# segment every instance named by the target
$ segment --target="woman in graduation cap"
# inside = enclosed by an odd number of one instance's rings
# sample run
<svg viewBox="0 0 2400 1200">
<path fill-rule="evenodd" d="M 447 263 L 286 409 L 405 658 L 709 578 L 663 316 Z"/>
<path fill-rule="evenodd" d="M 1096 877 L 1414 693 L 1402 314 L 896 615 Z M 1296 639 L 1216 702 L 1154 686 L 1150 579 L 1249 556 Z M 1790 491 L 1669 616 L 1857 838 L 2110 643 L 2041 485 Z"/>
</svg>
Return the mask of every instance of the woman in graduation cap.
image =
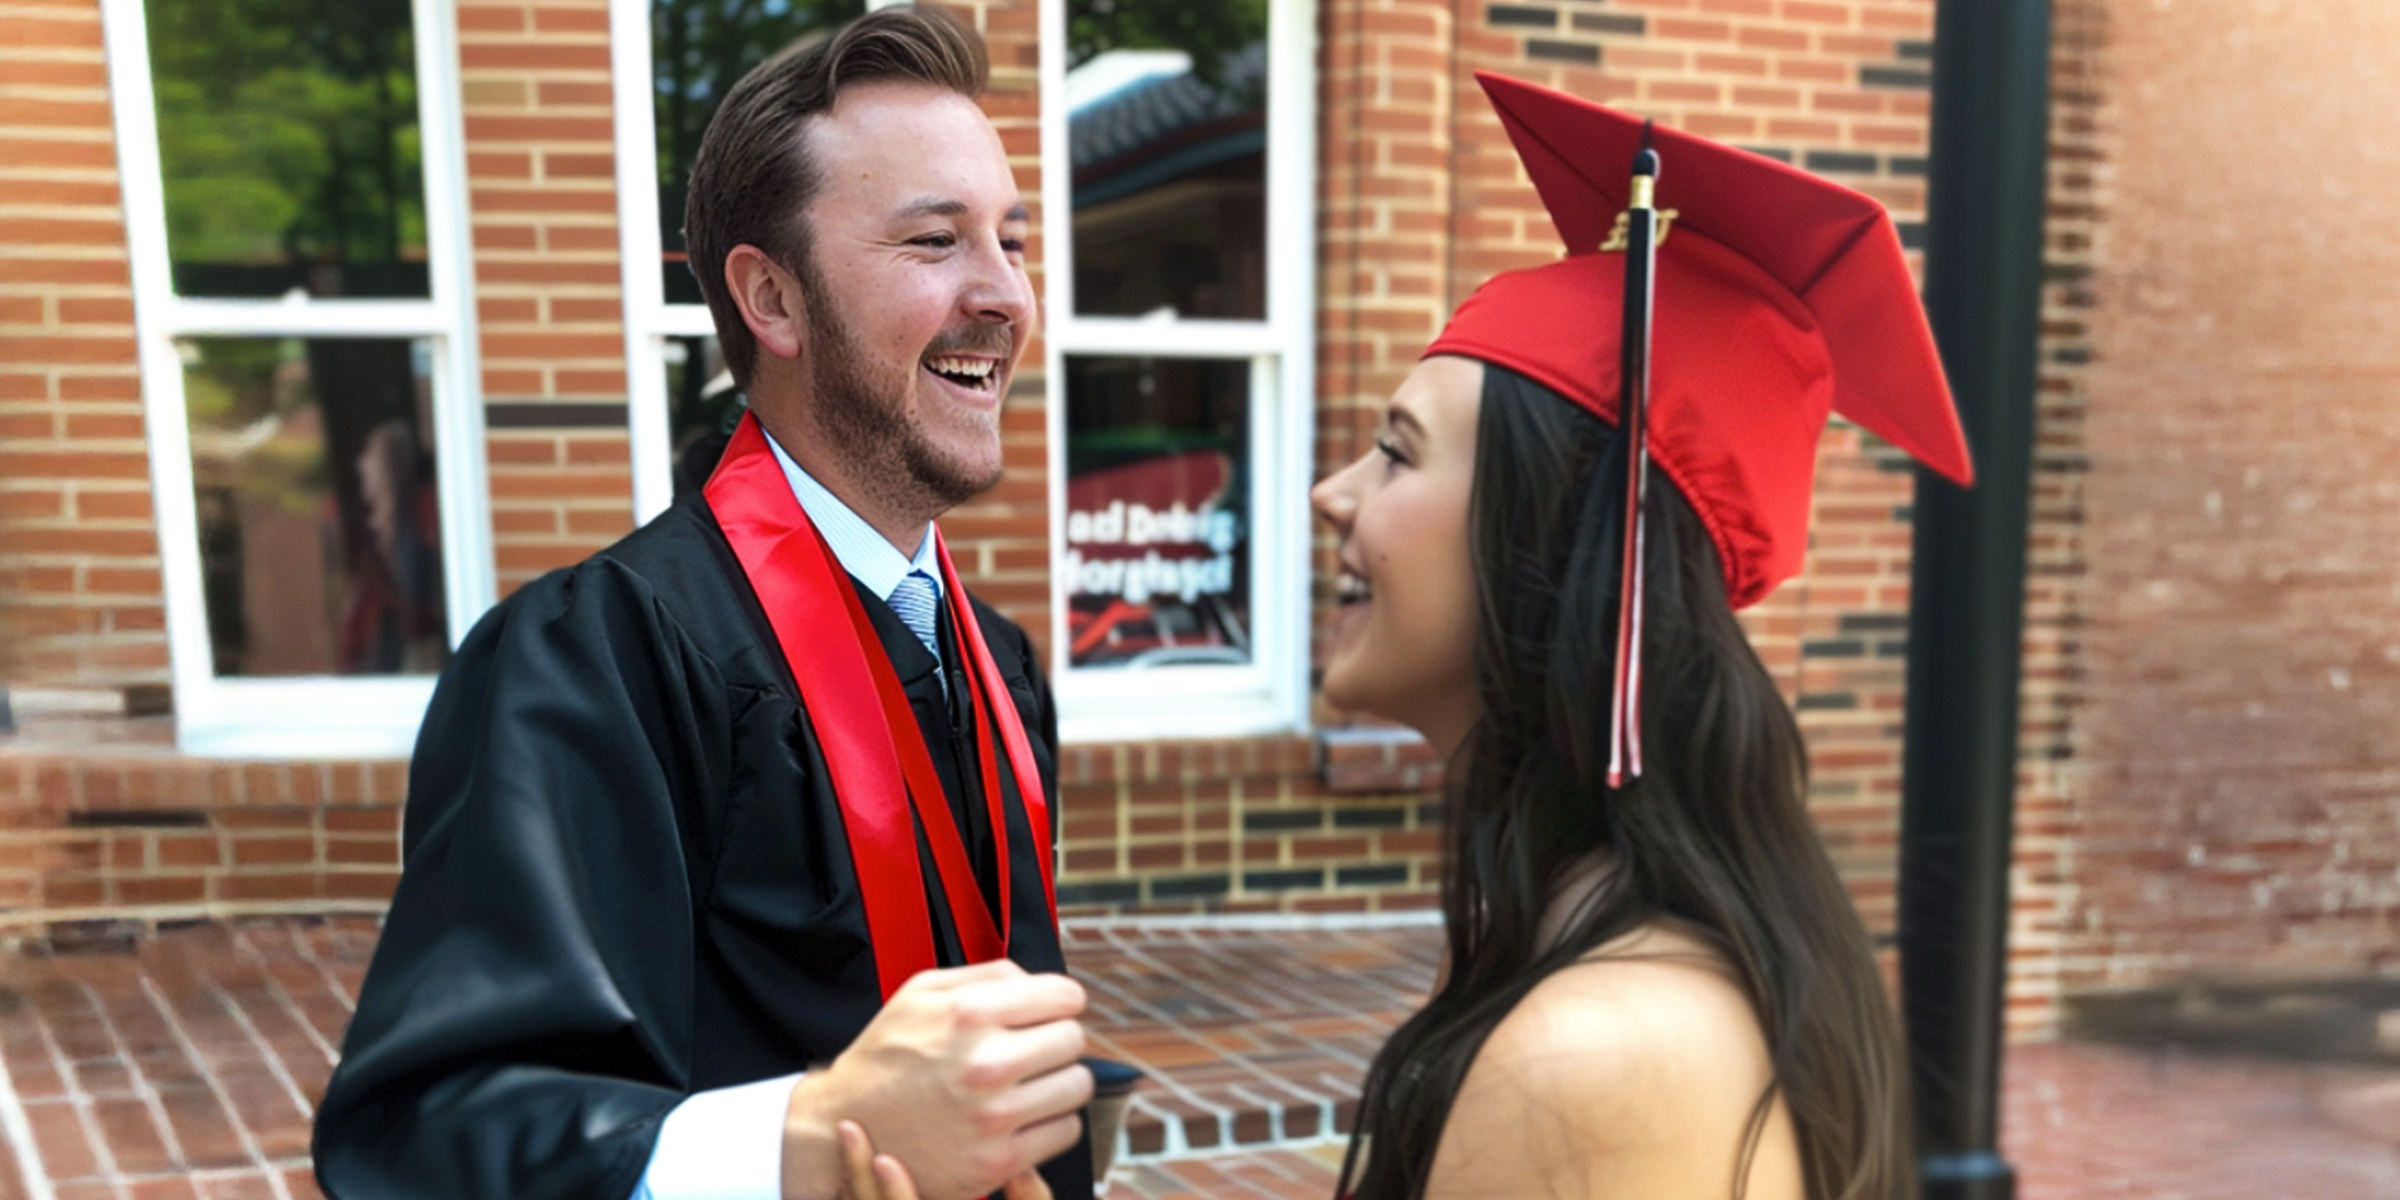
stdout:
<svg viewBox="0 0 2400 1200">
<path fill-rule="evenodd" d="M 1548 89 L 1488 74 L 1481 78 L 1570 251 L 1559 263 L 1497 276 L 1465 302 L 1391 400 L 1370 452 L 1316 486 L 1314 507 L 1339 536 L 1339 594 L 1322 688 L 1330 704 L 1412 724 L 1450 758 L 1444 875 L 1448 965 L 1429 1003 L 1394 1034 L 1368 1077 L 1343 1187 L 1356 1200 L 1522 1196 L 1886 1200 L 1914 1197 L 1903 1053 L 1870 942 L 1805 810 L 1805 750 L 1795 719 L 1734 617 L 1801 568 L 1819 432 L 1836 411 L 1962 483 L 1971 475 L 1966 451 L 1894 227 L 1876 202 L 1756 155 L 1642 122 Z"/>
<path fill-rule="evenodd" d="M 1603 1196 L 1616 1200 L 1901 1200 L 1915 1196 L 1899 1034 L 1867 936 L 1805 810 L 1805 750 L 1795 719 L 1734 618 L 1802 566 L 1817 442 L 1835 411 L 1964 484 L 1972 469 L 1895 230 L 1875 201 L 1755 155 L 1643 123 L 1570 96 L 1496 75 L 1479 75 L 1569 249 L 1560 262 L 1495 277 L 1464 303 L 1390 402 L 1369 453 L 1316 486 L 1314 507 L 1339 536 L 1339 593 L 1322 687 L 1330 704 L 1411 724 L 1448 757 L 1445 969 L 1428 1004 L 1399 1028 L 1369 1071 L 1342 1185 L 1348 1200 Z M 857 1200 L 911 1200 L 908 1178 L 850 1130 L 846 1144 Z"/>
</svg>

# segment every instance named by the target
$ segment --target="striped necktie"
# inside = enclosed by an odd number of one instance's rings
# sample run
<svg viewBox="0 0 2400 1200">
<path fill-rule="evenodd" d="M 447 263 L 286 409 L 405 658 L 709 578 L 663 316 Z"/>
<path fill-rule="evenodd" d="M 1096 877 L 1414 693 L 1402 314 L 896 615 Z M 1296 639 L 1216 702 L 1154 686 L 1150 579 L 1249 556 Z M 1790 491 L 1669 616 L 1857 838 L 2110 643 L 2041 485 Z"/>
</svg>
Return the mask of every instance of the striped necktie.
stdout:
<svg viewBox="0 0 2400 1200">
<path fill-rule="evenodd" d="M 898 583 L 887 602 L 934 658 L 937 665 L 937 676 L 941 674 L 937 625 L 940 602 L 938 591 L 932 578 L 922 571 L 912 571 Z M 946 676 L 942 682 L 946 691 Z"/>
</svg>

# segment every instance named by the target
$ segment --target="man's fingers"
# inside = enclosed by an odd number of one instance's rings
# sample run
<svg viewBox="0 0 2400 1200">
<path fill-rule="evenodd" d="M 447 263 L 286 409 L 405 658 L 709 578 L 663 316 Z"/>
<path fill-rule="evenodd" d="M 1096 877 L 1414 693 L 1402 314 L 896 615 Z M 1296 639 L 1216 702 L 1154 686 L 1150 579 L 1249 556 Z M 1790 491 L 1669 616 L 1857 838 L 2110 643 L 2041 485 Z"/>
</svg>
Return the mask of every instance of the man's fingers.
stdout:
<svg viewBox="0 0 2400 1200">
<path fill-rule="evenodd" d="M 1004 1189 L 1004 1200 L 1053 1200 L 1053 1194 L 1042 1176 L 1036 1170 L 1029 1170 L 1009 1180 Z"/>
<path fill-rule="evenodd" d="M 1094 1092 L 1094 1081 L 1090 1070 L 1079 1063 L 1071 1062 L 1064 1067 L 1026 1080 L 1010 1090 L 1002 1099 L 1020 1128 L 1032 1126 L 1061 1116 L 1074 1114 L 1088 1104 Z"/>
<path fill-rule="evenodd" d="M 1060 1116 L 1020 1129 L 1013 1137 L 1014 1146 L 1026 1162 L 1037 1164 L 1045 1162 L 1076 1146 L 1082 1134 L 1082 1123 L 1079 1113 L 1071 1111 Z M 887 1196 L 885 1200 L 898 1200 Z"/>
<path fill-rule="evenodd" d="M 1061 974 L 1042 974 L 983 981 L 958 989 L 953 997 L 963 1011 L 971 1011 L 1001 1028 L 1020 1028 L 1073 1018 L 1083 1013 L 1089 999 L 1082 985 Z"/>
<path fill-rule="evenodd" d="M 991 1072 L 986 1078 L 995 1083 L 1022 1083 L 1077 1064 L 1085 1052 L 1087 1040 L 1080 1023 L 1069 1020 L 994 1034 L 978 1047 L 973 1059 Z"/>
</svg>

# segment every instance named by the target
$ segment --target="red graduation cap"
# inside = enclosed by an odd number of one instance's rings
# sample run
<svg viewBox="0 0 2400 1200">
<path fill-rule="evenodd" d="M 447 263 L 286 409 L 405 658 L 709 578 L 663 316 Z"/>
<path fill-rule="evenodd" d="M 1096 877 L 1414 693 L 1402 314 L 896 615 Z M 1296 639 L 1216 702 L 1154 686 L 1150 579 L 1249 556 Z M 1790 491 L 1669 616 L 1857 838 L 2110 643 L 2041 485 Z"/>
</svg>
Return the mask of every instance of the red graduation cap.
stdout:
<svg viewBox="0 0 2400 1200">
<path fill-rule="evenodd" d="M 1729 600 L 1736 609 L 1753 604 L 1800 570 L 1804 557 L 1817 445 L 1829 412 L 1839 412 L 1962 486 L 1973 478 L 1968 451 L 1896 231 L 1880 203 L 1767 158 L 1664 127 L 1655 129 L 1661 237 L 1657 245 L 1647 424 L 1648 455 L 1694 506 L 1721 554 Z M 1569 250 L 1564 261 L 1496 276 L 1468 299 L 1425 353 L 1468 357 L 1512 368 L 1618 425 L 1626 254 L 1601 252 L 1631 199 L 1628 167 L 1646 136 L 1643 120 L 1537 85 L 1482 71 L 1477 73 Z"/>
</svg>

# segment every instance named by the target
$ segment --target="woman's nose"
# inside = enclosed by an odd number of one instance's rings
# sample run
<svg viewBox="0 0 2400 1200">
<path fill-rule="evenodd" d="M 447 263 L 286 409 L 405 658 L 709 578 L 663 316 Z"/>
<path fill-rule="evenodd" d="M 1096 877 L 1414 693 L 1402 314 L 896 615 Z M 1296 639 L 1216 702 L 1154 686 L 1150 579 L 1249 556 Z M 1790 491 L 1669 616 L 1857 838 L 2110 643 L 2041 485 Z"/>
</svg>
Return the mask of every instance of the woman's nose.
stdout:
<svg viewBox="0 0 2400 1200">
<path fill-rule="evenodd" d="M 1346 468 L 1324 478 L 1313 486 L 1310 493 L 1311 506 L 1317 516 L 1339 531 L 1346 531 L 1356 509 L 1356 500 L 1342 484 L 1344 478 L 1348 473 Z"/>
</svg>

